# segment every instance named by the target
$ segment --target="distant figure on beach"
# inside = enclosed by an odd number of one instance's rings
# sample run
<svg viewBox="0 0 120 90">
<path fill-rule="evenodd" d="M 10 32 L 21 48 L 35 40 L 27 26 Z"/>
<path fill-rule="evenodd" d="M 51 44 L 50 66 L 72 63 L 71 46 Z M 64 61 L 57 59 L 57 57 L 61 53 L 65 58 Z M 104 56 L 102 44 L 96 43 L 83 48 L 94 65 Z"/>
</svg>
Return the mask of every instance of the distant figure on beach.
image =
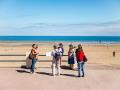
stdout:
<svg viewBox="0 0 120 90">
<path fill-rule="evenodd" d="M 62 55 L 61 56 L 60 61 L 60 65 L 61 65 L 63 54 L 64 56 L 64 50 L 63 45 L 64 44 L 60 43 L 58 48 Z"/>
<path fill-rule="evenodd" d="M 29 57 L 32 61 L 31 69 L 31 73 L 34 73 L 35 66 L 36 62 L 38 59 L 38 54 L 39 54 L 37 50 L 38 49 L 38 45 L 34 44 L 33 43 L 32 47 Z"/>
<path fill-rule="evenodd" d="M 113 57 L 115 57 L 116 56 L 116 52 L 114 50 L 113 52 Z"/>
<path fill-rule="evenodd" d="M 81 44 L 79 44 L 77 49 L 76 50 L 76 58 L 78 65 L 78 77 L 84 77 L 85 73 L 84 75 L 84 63 L 85 65 L 84 59 L 84 55 L 85 57 Z"/>
<path fill-rule="evenodd" d="M 70 69 L 72 69 L 73 71 L 75 62 L 74 59 L 74 47 L 71 43 L 69 46 L 68 57 L 68 64 L 70 65 Z"/>
<path fill-rule="evenodd" d="M 61 53 L 56 45 L 53 46 L 54 49 L 51 54 L 53 56 L 52 65 L 52 74 L 54 77 L 56 73 L 59 77 L 60 73 L 60 63 Z M 57 74 L 56 72 L 57 70 Z"/>
</svg>

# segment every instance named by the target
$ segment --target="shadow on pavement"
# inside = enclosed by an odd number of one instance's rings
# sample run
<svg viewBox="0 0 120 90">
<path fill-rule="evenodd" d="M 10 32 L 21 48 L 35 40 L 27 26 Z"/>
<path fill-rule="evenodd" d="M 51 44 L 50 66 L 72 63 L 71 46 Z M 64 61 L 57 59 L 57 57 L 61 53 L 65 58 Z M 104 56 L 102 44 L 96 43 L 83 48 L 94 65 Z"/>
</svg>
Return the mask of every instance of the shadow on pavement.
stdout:
<svg viewBox="0 0 120 90">
<path fill-rule="evenodd" d="M 72 69 L 68 66 L 63 65 L 62 64 L 61 69 L 71 70 Z"/>
<path fill-rule="evenodd" d="M 78 77 L 76 75 L 68 74 L 62 74 L 60 75 L 71 77 Z"/>
<path fill-rule="evenodd" d="M 22 65 L 21 68 L 25 69 L 29 69 L 31 68 L 27 68 L 26 65 Z"/>
<path fill-rule="evenodd" d="M 38 74 L 48 75 L 51 76 L 51 73 L 43 72 L 35 72 Z"/>
<path fill-rule="evenodd" d="M 25 70 L 16 70 L 17 72 L 22 73 L 31 73 Z"/>
</svg>

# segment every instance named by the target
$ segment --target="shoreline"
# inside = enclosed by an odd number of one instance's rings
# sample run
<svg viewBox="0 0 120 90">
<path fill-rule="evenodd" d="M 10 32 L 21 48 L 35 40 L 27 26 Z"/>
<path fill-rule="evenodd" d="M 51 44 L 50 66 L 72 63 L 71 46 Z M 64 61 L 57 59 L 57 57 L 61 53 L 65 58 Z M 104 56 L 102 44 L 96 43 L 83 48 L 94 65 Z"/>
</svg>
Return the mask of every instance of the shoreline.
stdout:
<svg viewBox="0 0 120 90">
<path fill-rule="evenodd" d="M 71 42 L 71 43 L 75 42 L 79 42 L 84 44 L 85 43 L 89 43 L 87 44 L 92 43 L 95 44 L 93 43 L 97 44 L 99 43 L 100 44 L 120 44 L 120 36 L 0 36 L 0 42 Z"/>
<path fill-rule="evenodd" d="M 73 44 L 73 45 L 76 44 L 89 45 L 102 45 L 107 46 L 116 45 L 120 45 L 120 42 L 100 42 L 102 43 L 95 41 L 97 42 L 91 41 L 92 42 L 88 41 L 0 41 L 0 45 L 3 45 L 8 43 L 11 44 L 17 44 L 22 45 L 22 44 L 26 45 L 30 45 L 34 43 L 41 45 L 42 44 L 54 44 L 63 43 L 66 47 L 66 45 Z"/>
</svg>

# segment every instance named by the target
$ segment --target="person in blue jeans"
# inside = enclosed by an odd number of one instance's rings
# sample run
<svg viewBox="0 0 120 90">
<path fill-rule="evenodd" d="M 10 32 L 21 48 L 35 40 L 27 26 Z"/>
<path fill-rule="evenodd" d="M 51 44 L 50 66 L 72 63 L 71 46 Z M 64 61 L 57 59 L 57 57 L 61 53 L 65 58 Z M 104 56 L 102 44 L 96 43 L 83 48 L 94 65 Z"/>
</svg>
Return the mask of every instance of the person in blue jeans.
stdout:
<svg viewBox="0 0 120 90">
<path fill-rule="evenodd" d="M 78 66 L 78 77 L 84 77 L 85 73 L 84 75 L 84 53 L 81 45 L 79 43 L 78 48 L 77 50 L 76 48 L 76 58 Z"/>
<path fill-rule="evenodd" d="M 36 61 L 35 59 L 32 59 L 31 71 L 31 73 L 35 73 L 34 72 Z"/>
<path fill-rule="evenodd" d="M 78 77 L 84 77 L 84 62 L 78 62 Z M 81 74 L 82 74 L 82 75 L 81 76 Z"/>
<path fill-rule="evenodd" d="M 38 54 L 39 54 L 37 50 L 38 49 L 38 45 L 34 44 L 32 46 L 31 52 L 29 56 L 29 57 L 32 61 L 31 69 L 31 73 L 34 73 L 35 66 L 36 62 L 38 59 Z"/>
</svg>

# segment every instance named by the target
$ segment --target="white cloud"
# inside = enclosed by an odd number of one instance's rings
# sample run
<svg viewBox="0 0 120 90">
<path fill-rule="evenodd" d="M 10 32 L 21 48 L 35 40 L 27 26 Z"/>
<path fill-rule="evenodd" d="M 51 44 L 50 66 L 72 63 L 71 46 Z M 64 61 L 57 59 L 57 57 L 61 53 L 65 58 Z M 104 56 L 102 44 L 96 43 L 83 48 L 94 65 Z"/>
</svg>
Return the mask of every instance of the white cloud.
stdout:
<svg viewBox="0 0 120 90">
<path fill-rule="evenodd" d="M 18 26 L 6 27 L 0 27 L 0 35 L 25 35 L 23 36 L 30 35 L 36 35 L 34 36 L 39 35 L 37 36 L 42 35 L 53 35 L 51 36 L 60 35 L 64 36 L 68 35 L 81 36 L 87 35 L 85 36 L 94 36 L 92 35 L 97 36 L 120 36 L 120 21 L 115 22 L 102 23 L 98 24 L 54 24 L 38 23 L 30 24 L 25 26 L 21 26 L 17 27 Z"/>
</svg>

